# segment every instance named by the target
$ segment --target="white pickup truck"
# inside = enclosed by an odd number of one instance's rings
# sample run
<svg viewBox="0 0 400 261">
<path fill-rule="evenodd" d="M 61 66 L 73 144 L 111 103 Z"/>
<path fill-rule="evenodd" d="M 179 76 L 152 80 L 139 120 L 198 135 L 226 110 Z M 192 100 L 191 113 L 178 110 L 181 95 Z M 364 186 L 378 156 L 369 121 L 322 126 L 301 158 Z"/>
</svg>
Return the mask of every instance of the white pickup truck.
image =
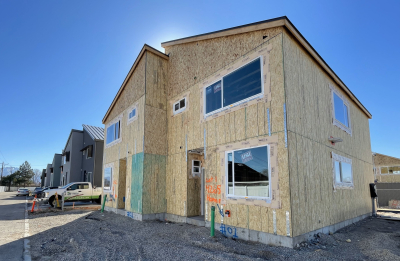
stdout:
<svg viewBox="0 0 400 261">
<path fill-rule="evenodd" d="M 57 193 L 59 202 L 60 200 L 61 202 L 63 193 L 64 193 L 64 202 L 77 201 L 94 201 L 98 203 L 101 203 L 102 188 L 93 188 L 91 183 L 87 182 L 73 182 L 61 187 L 54 189 L 48 189 L 43 191 L 45 194 L 43 200 L 44 202 L 48 202 L 53 207 L 56 203 L 55 193 Z"/>
</svg>

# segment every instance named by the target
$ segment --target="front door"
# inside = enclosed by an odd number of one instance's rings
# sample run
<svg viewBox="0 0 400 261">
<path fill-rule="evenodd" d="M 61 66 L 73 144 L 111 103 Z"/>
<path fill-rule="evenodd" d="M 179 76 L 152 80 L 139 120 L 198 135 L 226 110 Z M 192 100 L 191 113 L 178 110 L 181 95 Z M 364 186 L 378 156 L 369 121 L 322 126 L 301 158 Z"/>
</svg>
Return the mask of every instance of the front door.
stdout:
<svg viewBox="0 0 400 261">
<path fill-rule="evenodd" d="M 126 186 L 126 173 L 127 163 L 126 158 L 124 159 L 120 159 L 119 162 L 119 168 L 118 187 L 118 193 L 117 200 L 116 198 L 118 204 L 117 207 L 119 209 L 125 209 Z"/>
</svg>

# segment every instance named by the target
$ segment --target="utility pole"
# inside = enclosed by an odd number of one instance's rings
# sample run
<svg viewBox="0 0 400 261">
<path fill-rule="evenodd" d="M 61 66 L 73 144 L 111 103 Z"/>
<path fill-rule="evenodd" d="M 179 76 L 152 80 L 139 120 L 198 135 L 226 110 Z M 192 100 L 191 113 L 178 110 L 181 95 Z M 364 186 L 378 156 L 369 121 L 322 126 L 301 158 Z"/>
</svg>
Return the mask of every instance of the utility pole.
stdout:
<svg viewBox="0 0 400 261">
<path fill-rule="evenodd" d="M 1 174 L 0 181 L 1 183 L 2 179 L 4 166 L 4 162 L 2 162 Z"/>
<path fill-rule="evenodd" d="M 2 180 L 4 167 L 6 165 L 8 164 L 5 164 L 3 161 L 2 164 L 1 170 L 0 183 Z"/>
</svg>

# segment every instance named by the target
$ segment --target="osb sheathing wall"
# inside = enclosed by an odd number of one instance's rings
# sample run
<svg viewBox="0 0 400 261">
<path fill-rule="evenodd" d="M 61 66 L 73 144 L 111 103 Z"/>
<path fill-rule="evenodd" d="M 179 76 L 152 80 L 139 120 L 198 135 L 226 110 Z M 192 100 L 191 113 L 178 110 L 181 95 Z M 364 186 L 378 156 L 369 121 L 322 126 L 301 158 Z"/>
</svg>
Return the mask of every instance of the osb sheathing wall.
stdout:
<svg viewBox="0 0 400 261">
<path fill-rule="evenodd" d="M 116 208 L 116 195 L 118 199 L 119 167 L 126 167 L 126 178 L 125 209 L 132 212 L 145 214 L 166 212 L 165 188 L 166 164 L 166 150 L 167 146 L 166 135 L 166 96 L 165 92 L 167 68 L 167 61 L 149 52 L 145 52 L 131 76 L 105 122 L 105 126 L 123 112 L 123 117 L 121 121 L 121 142 L 104 150 L 104 166 L 113 162 L 113 179 L 114 195 L 110 197 L 112 193 L 108 193 L 108 198 L 106 206 Z M 136 103 L 138 104 L 137 111 L 138 118 L 127 125 L 129 110 Z M 126 166 L 119 166 L 119 159 L 127 158 Z M 107 132 L 105 128 L 105 141 Z"/>
<path fill-rule="evenodd" d="M 150 52 L 147 52 L 146 81 L 146 93 L 145 122 L 144 131 L 145 135 L 143 177 L 143 214 L 162 213 L 166 213 L 166 201 L 165 194 L 167 150 L 167 115 L 166 111 L 167 107 L 166 92 L 166 85 L 168 65 L 167 60 L 161 58 Z"/>
<path fill-rule="evenodd" d="M 286 30 L 283 36 L 285 81 L 287 112 L 287 121 L 289 156 L 291 203 L 292 208 L 291 217 L 293 229 L 293 236 L 295 236 L 371 212 L 372 208 L 368 184 L 374 181 L 368 118 L 360 108 L 342 91 Z M 332 124 L 331 95 L 330 84 L 350 102 L 350 116 L 352 132 L 352 136 Z M 333 189 L 333 174 L 331 152 L 352 159 L 354 189 Z M 333 146 L 327 139 L 331 136 L 340 138 L 344 141 L 337 143 Z"/>
<path fill-rule="evenodd" d="M 278 135 L 279 179 L 279 185 L 281 192 L 281 208 L 277 209 L 252 205 L 226 204 L 223 209 L 231 211 L 231 217 L 225 217 L 223 222 L 227 225 L 274 233 L 273 211 L 276 211 L 276 234 L 281 235 L 287 235 L 286 211 L 290 211 L 288 164 L 288 157 L 284 139 L 284 116 L 283 111 L 284 93 L 282 47 L 282 28 L 275 28 L 254 32 L 166 47 L 166 52 L 170 57 L 168 96 L 169 101 L 174 100 L 189 90 L 190 105 L 188 110 L 172 117 L 172 107 L 168 102 L 168 153 L 167 176 L 167 212 L 178 215 L 188 216 L 188 191 L 187 165 L 185 153 L 186 145 L 188 150 L 204 147 L 204 129 L 206 129 L 206 157 L 204 161 L 206 170 L 206 179 L 211 181 L 206 184 L 216 187 L 221 185 L 221 176 L 219 155 L 216 151 L 217 146 L 243 141 L 249 139 L 268 135 L 267 108 L 271 114 L 271 134 Z M 244 55 L 263 43 L 272 45 L 269 59 L 272 100 L 266 103 L 260 102 L 242 109 L 221 116 L 200 124 L 200 91 L 197 83 Z M 218 210 L 215 201 L 208 201 L 206 192 L 206 220 L 210 221 L 210 209 L 212 205 Z M 221 198 L 221 194 L 212 194 L 218 203 Z M 219 213 L 215 222 L 221 222 Z M 290 218 L 288 222 L 290 228 Z"/>
<path fill-rule="evenodd" d="M 400 159 L 381 154 L 377 153 L 376 152 L 374 157 L 373 155 L 373 162 L 376 169 L 376 174 L 375 178 L 377 179 L 379 183 L 399 183 L 400 181 L 400 175 L 398 174 L 382 174 L 380 170 L 380 166 L 381 167 L 400 166 Z"/>
<path fill-rule="evenodd" d="M 137 155 L 141 154 L 140 160 L 143 161 L 143 148 L 144 126 L 144 118 L 145 96 L 143 95 L 142 97 L 126 104 L 126 108 L 123 112 L 123 117 L 121 121 L 121 142 L 107 148 L 105 145 L 104 152 L 104 167 L 113 162 L 112 180 L 113 179 L 114 196 L 110 197 L 112 193 L 107 193 L 107 199 L 106 206 L 114 208 L 117 208 L 118 190 L 120 167 L 125 168 L 126 166 L 126 180 L 125 205 L 127 210 L 131 210 L 131 198 L 134 193 L 131 189 L 132 179 L 132 159 Z M 129 113 L 128 108 L 135 103 L 138 103 L 137 112 L 138 118 L 127 126 L 127 121 Z M 127 158 L 126 165 L 120 166 L 120 161 L 118 160 L 123 158 Z M 107 127 L 107 123 L 113 119 L 108 117 L 106 125 L 104 126 Z M 105 127 L 105 140 L 106 140 L 107 130 Z M 137 201 L 135 200 L 134 206 L 137 207 Z M 138 162 L 138 157 L 135 158 Z"/>
</svg>

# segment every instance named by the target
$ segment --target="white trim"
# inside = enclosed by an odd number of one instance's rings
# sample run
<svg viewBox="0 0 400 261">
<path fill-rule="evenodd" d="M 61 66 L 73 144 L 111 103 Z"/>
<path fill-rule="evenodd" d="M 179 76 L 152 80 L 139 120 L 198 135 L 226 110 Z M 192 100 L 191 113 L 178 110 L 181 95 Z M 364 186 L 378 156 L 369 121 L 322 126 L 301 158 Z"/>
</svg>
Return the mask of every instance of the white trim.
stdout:
<svg viewBox="0 0 400 261">
<path fill-rule="evenodd" d="M 183 98 L 178 100 L 177 102 L 173 103 L 173 114 L 175 115 L 184 111 L 185 111 L 185 108 L 186 110 L 188 100 L 187 97 L 183 97 Z M 181 100 L 185 100 L 185 106 L 175 111 L 175 105 L 178 104 L 179 104 L 180 107 L 180 101 L 183 101 Z"/>
<path fill-rule="evenodd" d="M 201 161 L 199 160 L 192 160 L 192 176 L 194 177 L 198 176 L 196 177 L 200 177 L 201 171 L 202 170 Z M 194 162 L 196 161 L 199 162 L 199 166 L 194 166 Z M 194 170 L 195 167 L 199 169 L 198 173 L 197 171 L 196 173 Z"/>
<path fill-rule="evenodd" d="M 352 159 L 350 159 L 332 152 L 332 159 L 333 179 L 333 184 L 334 190 L 339 189 L 352 189 L 354 188 L 354 184 L 353 171 Z M 351 183 L 337 182 L 336 179 L 336 175 L 335 162 L 343 162 L 351 165 Z"/>
<path fill-rule="evenodd" d="M 134 121 L 138 119 L 138 103 L 137 103 L 127 109 L 127 125 L 128 125 Z M 135 108 L 136 112 L 135 110 L 135 116 L 131 118 L 129 118 L 130 114 Z"/>
<path fill-rule="evenodd" d="M 122 124 L 121 124 L 123 117 L 123 113 L 122 113 L 116 117 L 106 125 L 105 130 L 105 138 L 104 136 L 105 144 L 105 148 L 108 148 L 112 146 L 121 142 L 122 140 Z M 118 122 L 119 121 L 120 121 L 119 130 L 120 133 L 119 138 L 107 144 L 107 133 L 108 127 L 109 127 L 114 124 Z"/>
<path fill-rule="evenodd" d="M 336 126 L 346 132 L 351 136 L 352 136 L 351 119 L 350 114 L 351 116 L 350 109 L 350 104 L 346 98 L 341 94 L 331 85 L 329 85 L 329 87 L 331 91 L 331 102 L 332 118 L 332 122 L 334 126 Z M 335 112 L 334 94 L 335 94 L 341 99 L 342 99 L 344 106 L 347 106 L 347 113 L 348 127 L 343 124 L 343 123 L 336 119 Z"/>
<path fill-rule="evenodd" d="M 211 83 L 207 83 L 207 85 L 203 86 L 203 108 L 204 108 L 203 112 L 204 118 L 206 118 L 212 115 L 220 112 L 237 106 L 241 104 L 249 101 L 255 99 L 260 98 L 264 96 L 264 91 L 263 62 L 263 56 L 261 55 L 262 56 L 258 56 L 247 63 L 226 74 L 221 76 L 218 80 L 214 81 Z M 224 77 L 233 73 L 243 67 L 258 59 L 260 59 L 260 63 L 261 83 L 261 93 L 255 95 L 245 99 L 232 104 L 228 105 L 224 107 L 223 104 L 224 104 L 223 99 L 224 99 L 223 92 L 224 87 L 223 83 L 223 79 Z M 206 88 L 214 84 L 219 81 L 221 81 L 221 108 L 211 112 L 207 113 L 206 112 L 206 91 L 205 93 Z"/>
<path fill-rule="evenodd" d="M 225 190 L 226 198 L 229 199 L 253 199 L 264 200 L 268 203 L 271 203 L 272 196 L 271 175 L 270 153 L 270 145 L 266 144 L 264 145 L 256 146 L 244 148 L 241 148 L 233 150 L 229 150 L 225 151 L 225 184 Z M 229 194 L 229 190 L 228 163 L 228 154 L 232 152 L 232 166 L 234 166 L 234 153 L 235 151 L 258 148 L 259 147 L 267 147 L 268 163 L 268 197 L 250 196 L 242 196 L 234 195 L 235 191 L 235 187 L 234 182 L 235 179 L 234 174 L 235 174 L 233 170 L 232 171 L 233 193 L 234 194 Z"/>
<path fill-rule="evenodd" d="M 109 164 L 105 164 L 103 170 L 102 186 L 103 192 L 112 192 L 113 181 L 114 173 L 114 163 L 107 163 Z M 105 171 L 106 169 L 110 168 L 111 168 L 111 178 L 110 189 L 105 189 L 104 185 Z"/>
</svg>

